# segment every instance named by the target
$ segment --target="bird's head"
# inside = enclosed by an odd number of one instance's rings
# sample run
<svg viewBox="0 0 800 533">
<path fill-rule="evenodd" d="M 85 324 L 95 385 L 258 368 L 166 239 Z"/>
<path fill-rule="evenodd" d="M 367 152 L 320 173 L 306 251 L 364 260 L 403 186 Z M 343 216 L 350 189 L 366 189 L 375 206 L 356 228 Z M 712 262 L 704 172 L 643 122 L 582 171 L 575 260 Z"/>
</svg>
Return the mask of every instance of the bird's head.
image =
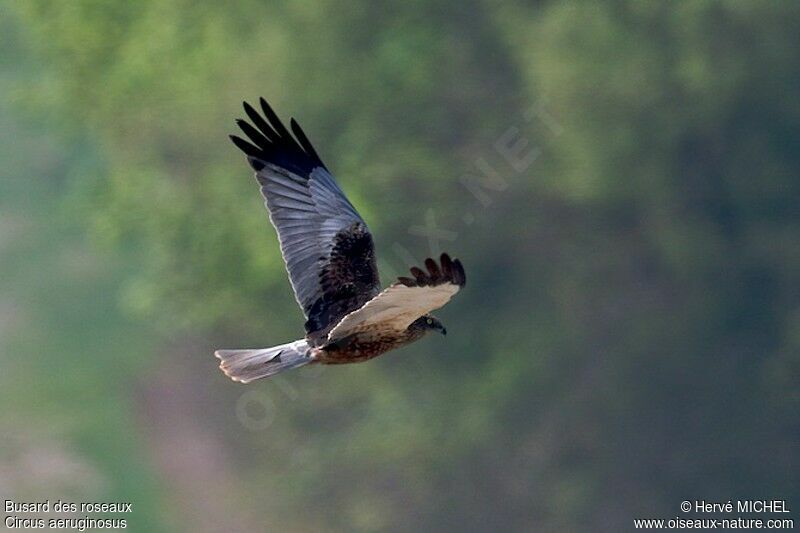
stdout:
<svg viewBox="0 0 800 533">
<path fill-rule="evenodd" d="M 417 320 L 417 325 L 425 330 L 435 331 L 441 333 L 442 335 L 446 335 L 446 329 L 442 323 L 439 319 L 431 315 L 424 315 Z"/>
</svg>

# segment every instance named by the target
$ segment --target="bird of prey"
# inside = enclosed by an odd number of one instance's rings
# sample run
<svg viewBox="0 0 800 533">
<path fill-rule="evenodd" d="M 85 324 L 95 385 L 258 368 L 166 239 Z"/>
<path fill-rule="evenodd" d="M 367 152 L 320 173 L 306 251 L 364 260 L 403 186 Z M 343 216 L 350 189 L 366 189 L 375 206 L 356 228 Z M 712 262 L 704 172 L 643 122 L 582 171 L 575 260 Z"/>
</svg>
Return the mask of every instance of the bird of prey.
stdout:
<svg viewBox="0 0 800 533">
<path fill-rule="evenodd" d="M 221 370 L 234 381 L 245 383 L 308 364 L 345 364 L 365 361 L 419 339 L 428 332 L 434 331 L 446 334 L 445 326 L 429 312 L 444 306 L 466 283 L 462 262 L 443 253 L 438 262 L 431 258 L 424 260 L 425 268 L 411 267 L 411 277 L 402 277 L 381 292 L 372 237 L 365 222 L 345 195 L 296 121 L 290 120 L 291 135 L 265 100 L 260 98 L 263 115 L 245 101 L 244 109 L 251 122 L 239 119 L 237 123 L 248 140 L 231 134 L 230 139 L 245 154 L 259 184 L 271 221 L 277 232 L 284 261 L 295 296 L 306 318 L 304 339 L 270 348 L 215 351 Z"/>
</svg>

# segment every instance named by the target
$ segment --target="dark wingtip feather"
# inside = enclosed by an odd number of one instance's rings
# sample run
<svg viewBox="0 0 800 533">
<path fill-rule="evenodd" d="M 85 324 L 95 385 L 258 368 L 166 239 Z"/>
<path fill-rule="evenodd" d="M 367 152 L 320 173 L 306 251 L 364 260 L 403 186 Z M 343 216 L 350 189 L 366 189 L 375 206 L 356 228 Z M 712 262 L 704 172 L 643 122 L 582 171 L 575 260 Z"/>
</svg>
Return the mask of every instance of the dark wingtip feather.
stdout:
<svg viewBox="0 0 800 533">
<path fill-rule="evenodd" d="M 254 144 L 258 146 L 263 150 L 267 150 L 271 143 L 262 133 L 243 119 L 237 119 L 236 123 L 250 140 Z"/>
<path fill-rule="evenodd" d="M 452 273 L 453 265 L 452 261 L 450 257 L 447 253 L 442 253 L 440 259 L 441 267 L 443 272 L 446 279 L 452 279 Z"/>
<path fill-rule="evenodd" d="M 458 258 L 453 261 L 453 281 L 458 285 L 462 287 L 466 285 L 466 277 L 464 269 L 462 264 Z"/>
<path fill-rule="evenodd" d="M 246 100 L 243 104 L 245 112 L 253 123 L 270 142 L 274 142 L 277 140 L 277 136 L 274 131 L 264 119 Z"/>
<path fill-rule="evenodd" d="M 466 283 L 466 276 L 462 263 L 457 259 L 451 259 L 448 254 L 444 253 L 441 256 L 441 265 L 437 265 L 435 260 L 431 258 L 427 258 L 424 262 L 427 272 L 420 268 L 415 266 L 410 268 L 410 272 L 415 277 L 398 277 L 398 283 L 411 287 L 435 286 L 444 283 L 451 283 L 463 287 Z"/>
<path fill-rule="evenodd" d="M 290 134 L 274 111 L 264 98 L 260 96 L 260 103 L 263 111 L 267 119 L 277 134 L 279 138 L 284 139 L 291 138 Z"/>
<path fill-rule="evenodd" d="M 230 136 L 235 145 L 248 156 L 251 166 L 257 171 L 263 169 L 267 164 L 282 168 L 306 178 L 317 167 L 326 168 L 308 139 L 298 124 L 292 119 L 292 129 L 295 133 L 296 138 L 288 131 L 265 99 L 262 96 L 259 100 L 264 116 L 246 101 L 242 105 L 251 122 L 237 118 L 236 123 L 248 139 L 249 142 L 237 136 Z"/>
<path fill-rule="evenodd" d="M 430 258 L 425 259 L 425 265 L 429 272 L 431 278 L 436 281 L 441 277 L 441 273 L 439 267 L 434 259 Z"/>
<path fill-rule="evenodd" d="M 325 167 L 316 151 L 300 126 L 293 117 L 290 120 L 290 126 L 295 136 L 305 151 L 318 162 L 320 166 Z"/>
<path fill-rule="evenodd" d="M 253 157 L 257 157 L 261 154 L 261 150 L 257 147 L 253 145 L 241 138 L 235 135 L 229 135 L 229 137 L 234 144 L 243 152 L 247 155 Z"/>
<path fill-rule="evenodd" d="M 411 267 L 410 270 L 411 274 L 415 277 L 418 284 L 422 285 L 426 284 L 427 280 L 427 276 L 424 271 L 417 267 Z"/>
</svg>

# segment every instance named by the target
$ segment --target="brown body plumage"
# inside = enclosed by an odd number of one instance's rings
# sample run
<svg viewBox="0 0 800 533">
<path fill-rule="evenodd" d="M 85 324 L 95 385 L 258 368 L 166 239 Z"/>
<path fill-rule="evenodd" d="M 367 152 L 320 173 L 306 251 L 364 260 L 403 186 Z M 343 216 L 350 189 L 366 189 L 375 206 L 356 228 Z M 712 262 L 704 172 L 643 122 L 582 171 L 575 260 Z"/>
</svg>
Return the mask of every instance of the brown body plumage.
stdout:
<svg viewBox="0 0 800 533">
<path fill-rule="evenodd" d="M 404 331 L 400 332 L 391 332 L 383 331 L 377 326 L 337 341 L 312 350 L 311 355 L 315 362 L 326 364 L 344 364 L 362 362 L 372 359 L 387 352 L 411 343 L 423 337 L 428 330 L 415 322 Z"/>
</svg>

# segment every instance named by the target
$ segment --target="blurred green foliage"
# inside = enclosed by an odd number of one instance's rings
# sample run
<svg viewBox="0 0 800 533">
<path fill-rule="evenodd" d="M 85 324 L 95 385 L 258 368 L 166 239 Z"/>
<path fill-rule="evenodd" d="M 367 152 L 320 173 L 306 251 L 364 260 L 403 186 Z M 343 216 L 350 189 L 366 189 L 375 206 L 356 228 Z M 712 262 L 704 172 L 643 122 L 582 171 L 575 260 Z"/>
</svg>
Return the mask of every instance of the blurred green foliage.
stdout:
<svg viewBox="0 0 800 533">
<path fill-rule="evenodd" d="M 800 322 L 800 43 L 797 38 L 800 6 L 787 2 L 709 1 L 670 3 L 625 1 L 393 2 L 60 2 L 11 0 L 0 17 L 3 30 L 3 162 L 0 203 L 9 244 L 0 241 L 0 267 L 16 321 L 5 343 L 3 393 L 8 426 L 33 439 L 61 440 L 108 480 L 96 490 L 110 498 L 137 501 L 137 526 L 146 531 L 186 526 L 188 511 L 152 445 L 161 430 L 148 416 L 149 384 L 168 373 L 198 405 L 184 412 L 224 445 L 233 481 L 228 495 L 268 530 L 478 530 L 619 531 L 634 517 L 673 517 L 681 499 L 786 498 L 797 503 Z M 212 348 L 277 344 L 300 337 L 302 318 L 293 301 L 275 237 L 246 164 L 227 139 L 243 100 L 265 95 L 282 116 L 295 115 L 375 233 L 385 283 L 407 266 L 406 251 L 419 260 L 435 251 L 414 229 L 430 215 L 455 238 L 439 244 L 464 261 L 470 281 L 466 291 L 440 314 L 452 333 L 366 364 L 253 384 L 277 409 L 266 431 L 250 431 L 236 420 L 235 407 L 243 391 L 214 370 Z M 532 164 L 516 170 L 496 146 L 522 138 L 537 152 Z M 487 183 L 475 196 L 464 183 L 488 163 L 505 185 Z"/>
</svg>

